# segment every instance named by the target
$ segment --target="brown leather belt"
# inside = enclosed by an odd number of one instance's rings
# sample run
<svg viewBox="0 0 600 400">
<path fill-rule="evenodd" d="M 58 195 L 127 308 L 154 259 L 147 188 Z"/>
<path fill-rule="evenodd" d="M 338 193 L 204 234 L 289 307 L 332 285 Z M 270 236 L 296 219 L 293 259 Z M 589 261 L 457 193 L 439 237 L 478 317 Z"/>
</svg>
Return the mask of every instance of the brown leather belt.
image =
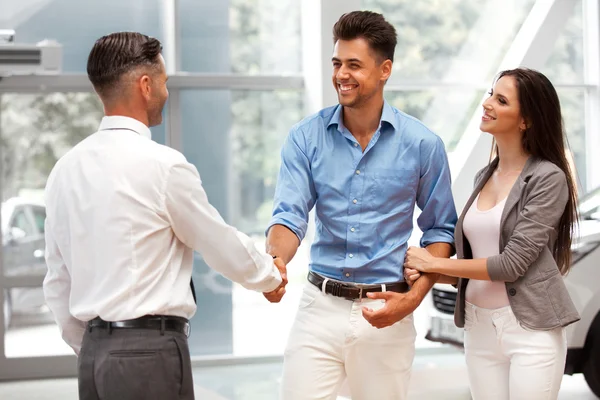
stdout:
<svg viewBox="0 0 600 400">
<path fill-rule="evenodd" d="M 106 321 L 98 317 L 93 319 L 88 322 L 87 326 L 90 331 L 94 328 L 100 328 L 107 329 L 109 332 L 113 329 L 142 329 L 157 330 L 161 331 L 161 335 L 166 330 L 182 333 L 189 337 L 190 330 L 190 326 L 189 322 L 186 318 L 173 316 L 147 315 L 136 319 L 117 321 Z"/>
<path fill-rule="evenodd" d="M 382 292 L 382 284 L 359 284 L 345 283 L 335 280 L 328 280 L 325 286 L 325 292 L 334 296 L 345 298 L 349 300 L 353 300 L 367 297 L 367 293 L 372 292 Z M 409 291 L 409 285 L 405 282 L 385 283 L 385 290 L 393 292 L 404 293 Z M 308 274 L 308 281 L 317 287 L 322 291 L 322 285 L 325 279 L 324 277 L 311 271 Z"/>
</svg>

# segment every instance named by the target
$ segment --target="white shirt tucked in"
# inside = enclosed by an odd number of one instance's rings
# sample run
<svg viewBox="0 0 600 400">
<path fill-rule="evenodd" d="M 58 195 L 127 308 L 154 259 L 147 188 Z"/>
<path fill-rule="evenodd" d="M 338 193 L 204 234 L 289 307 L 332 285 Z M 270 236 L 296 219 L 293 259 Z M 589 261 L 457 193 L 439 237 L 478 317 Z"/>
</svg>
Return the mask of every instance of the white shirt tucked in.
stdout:
<svg viewBox="0 0 600 400">
<path fill-rule="evenodd" d="M 225 223 L 217 211 L 209 203 L 196 168 L 178 151 L 151 141 L 149 128 L 137 120 L 125 117 L 112 116 L 103 118 L 98 131 L 82 141 L 57 162 L 48 179 L 45 193 L 46 209 L 46 259 L 48 270 L 44 283 L 44 291 L 47 303 L 54 315 L 64 340 L 79 354 L 86 322 L 96 317 L 111 321 L 126 320 L 150 314 L 192 317 L 196 310 L 190 287 L 194 250 L 200 252 L 208 265 L 226 277 L 252 290 L 266 292 L 274 290 L 282 281 L 270 255 L 257 249 L 251 239 Z"/>
<path fill-rule="evenodd" d="M 474 259 L 483 258 L 487 258 L 499 254 L 499 241 L 501 217 L 506 200 L 506 198 L 497 204 L 491 209 L 484 211 L 479 210 L 478 206 L 479 194 L 467 212 L 464 219 L 463 226 L 464 234 L 470 245 Z M 481 308 L 494 309 L 510 305 L 506 291 L 506 286 L 504 282 L 485 281 L 470 279 L 467 285 L 465 296 L 466 301 Z"/>
</svg>

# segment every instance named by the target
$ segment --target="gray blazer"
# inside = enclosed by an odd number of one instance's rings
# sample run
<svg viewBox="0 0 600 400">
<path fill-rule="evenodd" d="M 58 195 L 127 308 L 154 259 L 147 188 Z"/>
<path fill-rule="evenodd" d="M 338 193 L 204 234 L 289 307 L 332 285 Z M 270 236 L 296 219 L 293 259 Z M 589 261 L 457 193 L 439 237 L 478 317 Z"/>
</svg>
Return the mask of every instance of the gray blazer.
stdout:
<svg viewBox="0 0 600 400">
<path fill-rule="evenodd" d="M 488 258 L 487 269 L 492 281 L 504 281 L 512 310 L 518 320 L 524 327 L 537 330 L 548 330 L 558 327 L 563 327 L 579 320 L 579 315 L 569 295 L 553 255 L 553 251 L 557 237 L 557 228 L 568 200 L 568 187 L 564 173 L 553 163 L 530 156 L 509 194 L 502 213 L 500 227 L 499 254 Z M 456 254 L 459 259 L 472 259 L 471 248 L 463 233 L 463 223 L 465 215 L 476 197 L 497 167 L 498 157 L 491 164 L 478 172 L 475 178 L 475 188 L 458 220 L 455 231 Z M 465 301 L 465 290 L 469 279 L 460 278 L 457 286 L 458 292 L 455 310 L 455 322 L 458 327 L 464 327 Z"/>
</svg>

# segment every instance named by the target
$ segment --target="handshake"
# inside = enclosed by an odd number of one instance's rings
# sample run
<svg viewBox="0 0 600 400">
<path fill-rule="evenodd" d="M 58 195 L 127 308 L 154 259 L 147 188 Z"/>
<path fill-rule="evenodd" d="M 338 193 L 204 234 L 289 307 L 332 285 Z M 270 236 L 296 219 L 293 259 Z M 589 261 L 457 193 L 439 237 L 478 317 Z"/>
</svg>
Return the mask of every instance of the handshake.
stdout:
<svg viewBox="0 0 600 400">
<path fill-rule="evenodd" d="M 288 282 L 287 277 L 287 272 L 285 264 L 281 258 L 274 258 L 273 262 L 281 274 L 282 282 L 276 289 L 270 292 L 262 293 L 268 301 L 272 303 L 279 303 L 286 291 L 285 288 Z"/>
</svg>

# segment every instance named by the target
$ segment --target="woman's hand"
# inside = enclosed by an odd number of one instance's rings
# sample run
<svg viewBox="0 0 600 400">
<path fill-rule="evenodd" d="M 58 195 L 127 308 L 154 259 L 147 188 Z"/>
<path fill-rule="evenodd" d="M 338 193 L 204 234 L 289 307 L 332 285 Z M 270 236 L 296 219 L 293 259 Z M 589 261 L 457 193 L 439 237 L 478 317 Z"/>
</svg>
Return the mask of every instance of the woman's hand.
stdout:
<svg viewBox="0 0 600 400">
<path fill-rule="evenodd" d="M 414 269 L 404 267 L 404 278 L 410 287 L 411 286 L 419 279 L 421 275 L 419 271 Z"/>
<path fill-rule="evenodd" d="M 411 269 L 419 271 L 424 273 L 433 272 L 435 257 L 430 254 L 426 249 L 422 248 L 413 247 L 409 247 L 406 254 L 405 261 L 404 265 L 405 269 Z M 413 281 L 417 279 L 412 279 Z"/>
</svg>

